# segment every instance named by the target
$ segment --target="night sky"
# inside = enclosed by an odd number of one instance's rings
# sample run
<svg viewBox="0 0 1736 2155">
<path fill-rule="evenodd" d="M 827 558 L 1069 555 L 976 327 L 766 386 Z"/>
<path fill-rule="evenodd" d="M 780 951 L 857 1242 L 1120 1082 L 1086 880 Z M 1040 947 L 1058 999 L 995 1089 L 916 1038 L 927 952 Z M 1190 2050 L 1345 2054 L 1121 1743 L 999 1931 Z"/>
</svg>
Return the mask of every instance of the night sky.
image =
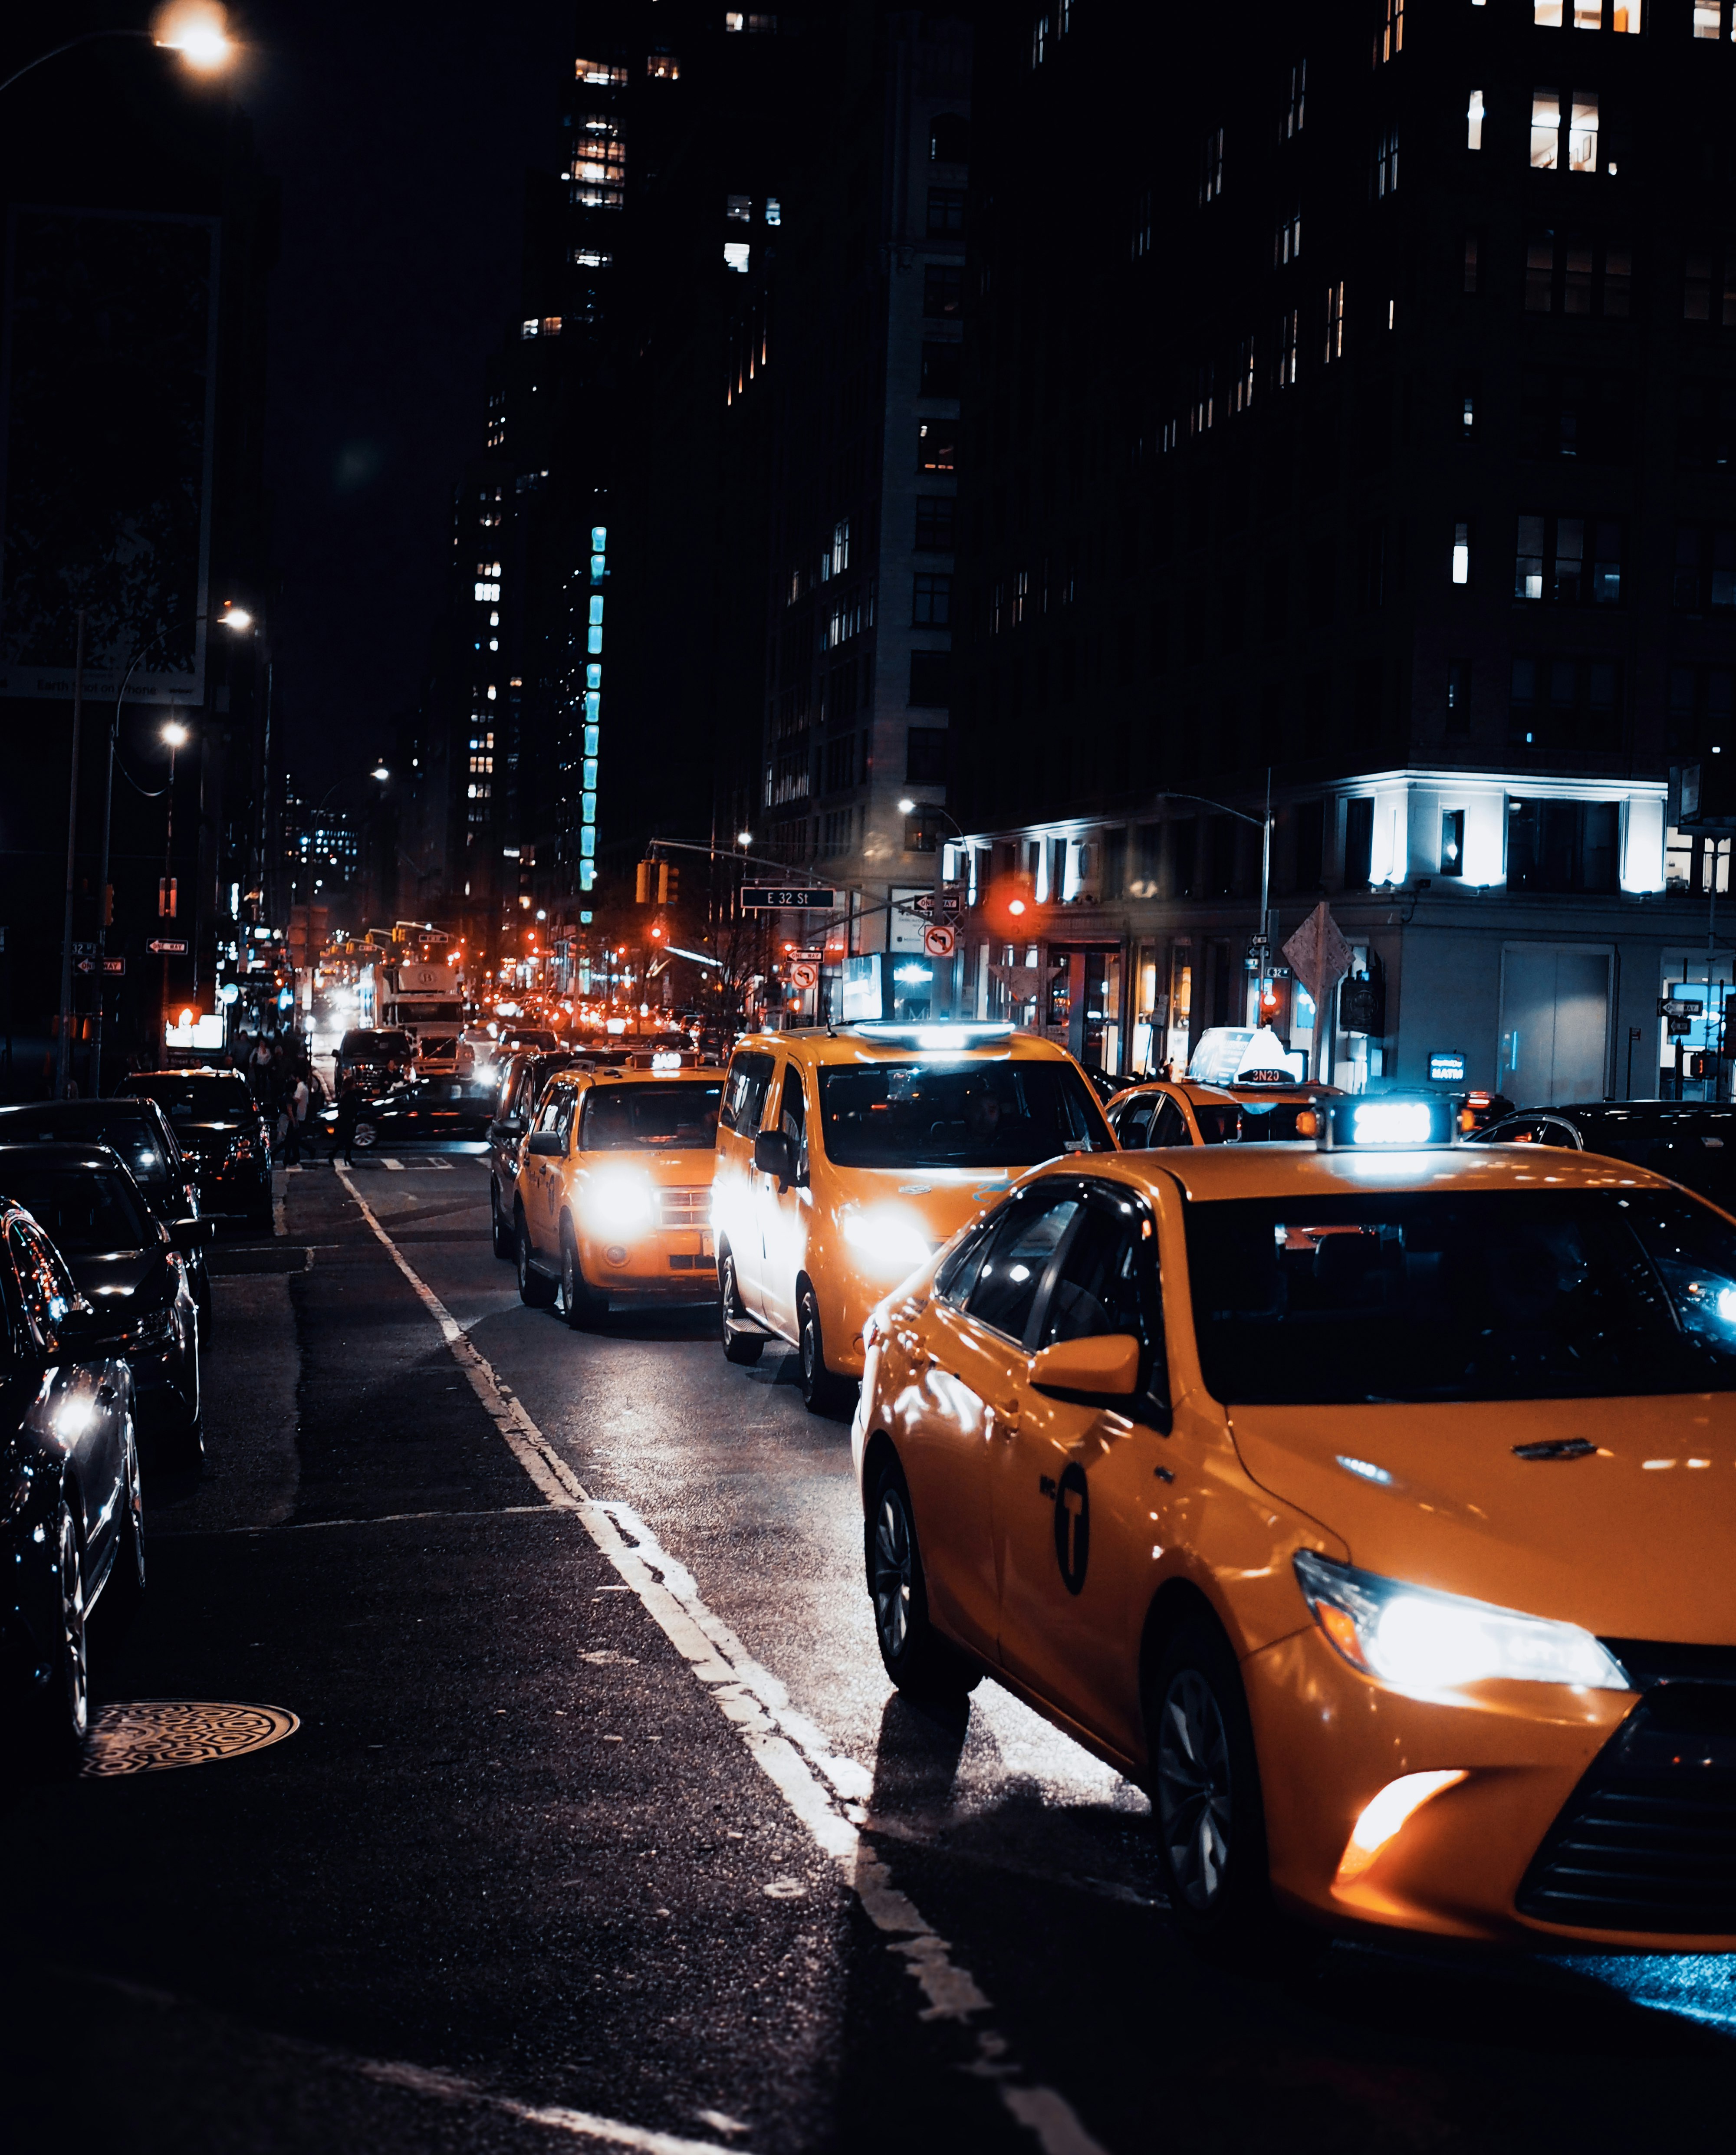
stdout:
<svg viewBox="0 0 1736 2155">
<path fill-rule="evenodd" d="M 392 714 L 412 703 L 443 592 L 451 487 L 463 459 L 480 449 L 484 364 L 517 305 L 524 173 L 551 164 L 573 47 L 571 7 L 562 0 L 515 0 L 502 7 L 338 5 L 335 0 L 253 0 L 231 17 L 251 49 L 237 95 L 255 122 L 264 164 L 283 190 L 283 254 L 272 281 L 268 463 L 274 550 L 284 588 L 271 623 L 279 710 L 298 791 L 320 791 L 385 749 Z"/>
</svg>

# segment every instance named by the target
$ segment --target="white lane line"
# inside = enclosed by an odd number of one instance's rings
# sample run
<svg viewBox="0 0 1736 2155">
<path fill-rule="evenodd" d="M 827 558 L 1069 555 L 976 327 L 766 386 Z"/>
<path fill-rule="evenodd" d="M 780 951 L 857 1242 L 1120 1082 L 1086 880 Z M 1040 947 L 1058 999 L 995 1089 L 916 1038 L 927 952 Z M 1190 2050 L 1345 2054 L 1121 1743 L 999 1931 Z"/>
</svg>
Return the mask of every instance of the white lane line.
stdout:
<svg viewBox="0 0 1736 2155">
<path fill-rule="evenodd" d="M 489 2093 L 456 2075 L 404 2063 L 356 2060 L 352 2069 L 373 2081 L 444 2101 L 481 2106 L 517 2121 L 615 2147 L 642 2151 L 642 2155 L 725 2155 L 719 2142 L 690 2139 L 558 2106 L 532 2106 Z"/>
<path fill-rule="evenodd" d="M 259 1536 L 340 1528 L 351 1528 L 434 1520 L 469 1521 L 519 1516 L 539 1517 L 550 1505 L 543 1503 L 535 1505 L 504 1506 L 480 1509 L 434 1510 L 367 1517 L 279 1521 L 266 1524 L 231 1526 L 209 1528 L 152 1528 L 151 1538 L 153 1543 L 172 1538 L 200 1538 L 244 1534 Z"/>
<path fill-rule="evenodd" d="M 404 1163 L 397 1158 L 380 1156 L 380 1164 L 384 1169 L 392 1171 L 404 1171 Z"/>
<path fill-rule="evenodd" d="M 665 1553 L 631 1506 L 594 1500 L 437 1297 L 413 1270 L 343 1170 L 338 1172 L 366 1221 L 436 1320 L 490 1418 L 549 1502 L 576 1508 L 586 1530 L 735 1728 L 748 1750 L 822 1851 L 835 1861 L 870 1920 L 906 1963 L 927 2000 L 919 2018 L 960 2023 L 976 2036 L 976 2056 L 966 2070 L 994 2083 L 1008 2115 L 1030 2131 L 1046 2155 L 1105 2155 L 1060 2091 L 1029 2082 L 1004 2038 L 979 2019 L 994 2009 L 971 1976 L 901 1890 L 861 1831 L 873 1779 L 859 1762 L 834 1752 L 816 1725 L 792 1707 L 785 1687 L 750 1654 L 730 1627 L 704 1603 L 692 1574 Z"/>
</svg>

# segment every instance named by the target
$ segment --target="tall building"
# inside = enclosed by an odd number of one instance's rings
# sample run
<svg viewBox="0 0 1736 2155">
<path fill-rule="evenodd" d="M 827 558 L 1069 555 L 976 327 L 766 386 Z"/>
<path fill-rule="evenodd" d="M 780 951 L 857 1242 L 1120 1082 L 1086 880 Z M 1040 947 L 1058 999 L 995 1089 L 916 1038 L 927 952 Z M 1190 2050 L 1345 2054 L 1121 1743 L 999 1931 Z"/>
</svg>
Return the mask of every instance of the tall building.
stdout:
<svg viewBox="0 0 1736 2155">
<path fill-rule="evenodd" d="M 776 315 L 766 705 L 758 797 L 740 810 L 769 856 L 840 892 L 850 954 L 913 952 L 919 972 L 923 924 L 909 904 L 934 883 L 935 848 L 946 832 L 966 194 L 970 168 L 971 33 L 961 15 L 861 6 L 848 12 L 830 128 L 786 204 Z"/>
<path fill-rule="evenodd" d="M 982 50 L 965 342 L 960 747 L 973 873 L 989 902 L 972 917 L 960 985 L 979 1009 L 1017 1011 L 1113 1070 L 1185 1062 L 1204 1026 L 1253 1022 L 1268 781 L 1273 953 L 1323 896 L 1355 952 L 1354 977 L 1319 1019 L 1298 982 L 1278 977 L 1267 1015 L 1321 1070 L 1352 1086 L 1453 1075 L 1528 1102 L 1653 1091 L 1676 1067 L 1660 998 L 1706 1001 L 1687 1049 L 1713 1047 L 1731 959 L 1710 919 L 1714 845 L 1674 827 L 1666 801 L 1671 760 L 1731 751 L 1736 575 L 1728 442 L 1736 404 L 1736 302 L 1722 212 L 1736 53 L 1715 0 L 1377 0 L 1307 18 L 1272 5 L 1194 21 L 1183 48 L 1164 28 L 1055 2 L 997 28 Z M 992 893 L 1025 878 L 1042 934 L 1019 929 Z M 1064 187 L 1031 145 L 1072 146 Z M 1155 131 L 1142 115 L 1159 79 L 1169 118 Z"/>
<path fill-rule="evenodd" d="M 218 82 L 190 77 L 176 54 L 119 38 L 63 51 L 8 91 L 0 152 L 5 238 L 0 401 L 0 726 L 7 747 L 0 796 L 0 924 L 6 927 L 12 1068 L 0 1071 L 0 1093 L 31 1096 L 54 1084 L 65 940 L 74 944 L 69 1077 L 84 1090 L 110 1083 L 128 1057 L 160 1058 L 165 1004 L 211 1017 L 238 996 L 274 859 L 268 781 L 269 581 L 262 462 L 266 286 L 276 247 L 276 190 L 261 171 L 248 124 Z M 219 625 L 230 601 L 259 618 L 244 636 Z M 62 939 L 69 824 L 73 852 L 71 936 Z M 33 56 L 21 26 L 1 74 Z M 73 757 L 74 692 L 81 688 L 78 757 Z"/>
</svg>

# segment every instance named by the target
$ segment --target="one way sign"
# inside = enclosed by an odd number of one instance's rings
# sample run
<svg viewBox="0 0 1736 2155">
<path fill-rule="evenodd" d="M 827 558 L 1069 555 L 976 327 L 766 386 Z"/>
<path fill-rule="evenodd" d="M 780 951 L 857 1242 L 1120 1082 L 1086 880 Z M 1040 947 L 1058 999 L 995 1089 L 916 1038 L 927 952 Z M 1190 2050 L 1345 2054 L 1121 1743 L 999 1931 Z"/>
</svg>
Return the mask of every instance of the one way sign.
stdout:
<svg viewBox="0 0 1736 2155">
<path fill-rule="evenodd" d="M 147 940 L 146 948 L 149 954 L 169 956 L 183 956 L 187 954 L 188 945 L 187 939 L 156 938 Z"/>
</svg>

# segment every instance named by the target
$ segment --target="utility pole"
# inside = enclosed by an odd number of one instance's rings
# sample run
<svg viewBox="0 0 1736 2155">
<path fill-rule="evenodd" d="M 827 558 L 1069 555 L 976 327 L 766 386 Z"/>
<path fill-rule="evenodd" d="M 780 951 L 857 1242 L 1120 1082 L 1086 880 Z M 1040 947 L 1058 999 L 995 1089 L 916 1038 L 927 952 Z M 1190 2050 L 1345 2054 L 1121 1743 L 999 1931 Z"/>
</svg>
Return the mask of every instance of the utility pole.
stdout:
<svg viewBox="0 0 1736 2155">
<path fill-rule="evenodd" d="M 56 1098 L 65 1098 L 69 1067 L 69 1038 L 72 1020 L 73 944 L 78 796 L 79 789 L 84 659 L 87 612 L 82 607 L 76 612 L 76 641 L 72 724 L 68 843 L 64 914 L 63 954 L 55 1086 Z"/>
</svg>

